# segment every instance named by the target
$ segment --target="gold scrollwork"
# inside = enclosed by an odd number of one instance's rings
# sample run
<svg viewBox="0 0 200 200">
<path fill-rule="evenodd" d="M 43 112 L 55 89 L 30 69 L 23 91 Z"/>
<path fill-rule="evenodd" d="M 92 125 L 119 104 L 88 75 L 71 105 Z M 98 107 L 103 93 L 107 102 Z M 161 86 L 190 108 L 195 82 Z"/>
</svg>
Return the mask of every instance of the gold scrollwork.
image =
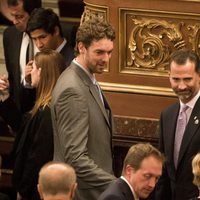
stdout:
<svg viewBox="0 0 200 200">
<path fill-rule="evenodd" d="M 200 57 L 200 38 L 199 40 L 200 34 L 200 24 L 196 24 L 192 25 L 188 25 L 187 28 L 187 29 L 189 33 L 188 36 L 189 34 L 189 41 L 192 45 L 192 50 L 195 51 Z"/>
<path fill-rule="evenodd" d="M 170 44 L 177 49 L 181 49 L 181 48 L 185 47 L 185 42 L 183 38 L 182 34 L 180 30 L 181 23 L 177 24 L 171 23 L 165 20 L 151 19 L 143 18 L 139 19 L 133 18 L 132 20 L 135 25 L 130 34 L 128 47 L 129 47 L 131 58 L 127 63 L 128 67 L 134 66 L 134 67 L 147 70 L 166 71 L 168 63 L 168 59 L 170 54 Z"/>
<path fill-rule="evenodd" d="M 97 18 L 103 21 L 106 21 L 107 19 L 107 10 L 104 8 L 94 8 L 91 6 L 90 8 L 89 4 L 87 7 L 86 5 L 83 13 L 81 17 L 81 23 L 84 23 L 82 22 L 87 21 L 93 18 Z"/>
</svg>

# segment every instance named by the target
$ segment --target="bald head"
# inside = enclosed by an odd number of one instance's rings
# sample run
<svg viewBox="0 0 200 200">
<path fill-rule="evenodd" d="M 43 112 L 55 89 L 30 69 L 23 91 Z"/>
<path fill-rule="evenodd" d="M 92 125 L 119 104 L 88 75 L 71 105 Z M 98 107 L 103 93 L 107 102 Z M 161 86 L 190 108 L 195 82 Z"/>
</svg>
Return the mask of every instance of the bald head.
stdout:
<svg viewBox="0 0 200 200">
<path fill-rule="evenodd" d="M 76 188 L 76 175 L 74 169 L 70 166 L 64 163 L 58 162 L 49 162 L 42 167 L 39 173 L 38 188 L 40 194 L 45 200 L 45 195 L 46 197 L 48 196 L 67 195 L 71 197 L 73 197 L 75 188 Z"/>
</svg>

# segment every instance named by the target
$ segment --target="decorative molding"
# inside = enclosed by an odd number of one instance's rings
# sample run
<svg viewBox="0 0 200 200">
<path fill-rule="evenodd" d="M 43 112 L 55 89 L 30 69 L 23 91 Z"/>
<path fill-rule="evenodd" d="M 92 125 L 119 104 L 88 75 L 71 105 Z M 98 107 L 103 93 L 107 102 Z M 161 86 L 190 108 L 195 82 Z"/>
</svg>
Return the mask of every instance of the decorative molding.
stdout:
<svg viewBox="0 0 200 200">
<path fill-rule="evenodd" d="M 103 82 L 99 82 L 101 87 L 104 91 L 112 92 L 129 93 L 146 94 L 150 95 L 163 96 L 172 97 L 176 96 L 172 90 L 171 88 L 159 87 L 144 86 L 140 85 L 133 85 L 123 84 L 115 83 Z"/>
<path fill-rule="evenodd" d="M 14 137 L 0 136 L 0 142 L 14 142 Z"/>
<path fill-rule="evenodd" d="M 196 51 L 199 56 L 200 54 L 199 44 L 200 28 L 200 14 L 182 13 L 169 12 L 132 9 L 119 8 L 119 57 L 120 73 L 134 74 L 138 74 L 148 76 L 157 76 L 164 77 L 168 76 L 167 65 L 168 67 L 169 57 L 172 52 L 177 49 L 188 48 Z"/>
<path fill-rule="evenodd" d="M 43 0 L 42 2 L 42 6 L 45 8 L 50 8 L 56 13 L 59 15 L 58 2 L 57 0 L 56 1 L 54 0 Z"/>
<path fill-rule="evenodd" d="M 1 169 L 1 173 L 4 174 L 6 174 L 11 175 L 13 172 L 13 170 L 9 169 Z"/>
</svg>

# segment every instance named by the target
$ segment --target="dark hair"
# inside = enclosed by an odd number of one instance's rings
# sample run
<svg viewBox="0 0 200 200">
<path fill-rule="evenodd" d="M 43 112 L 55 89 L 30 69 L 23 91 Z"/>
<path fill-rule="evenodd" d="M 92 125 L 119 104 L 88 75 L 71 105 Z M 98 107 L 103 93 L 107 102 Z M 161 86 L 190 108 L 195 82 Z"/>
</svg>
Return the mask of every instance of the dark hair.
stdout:
<svg viewBox="0 0 200 200">
<path fill-rule="evenodd" d="M 78 29 L 76 35 L 76 42 L 75 53 L 78 54 L 79 54 L 78 50 L 77 45 L 79 42 L 82 42 L 85 46 L 87 48 L 90 46 L 93 41 L 97 41 L 104 38 L 110 39 L 112 42 L 115 38 L 115 32 L 112 26 L 108 23 L 107 22 L 97 18 L 93 18 L 81 24 Z"/>
<path fill-rule="evenodd" d="M 24 11 L 28 13 L 30 15 L 35 8 L 40 8 L 42 5 L 42 1 L 40 0 L 21 0 L 23 3 L 23 7 Z M 8 7 L 9 6 L 17 6 L 19 1 L 20 0 L 7 0 Z"/>
<path fill-rule="evenodd" d="M 200 63 L 198 55 L 193 51 L 185 49 L 181 49 L 181 50 L 176 51 L 171 54 L 170 58 L 169 67 L 170 67 L 172 62 L 174 62 L 178 64 L 178 65 L 182 65 L 186 63 L 188 60 L 194 63 L 195 65 L 195 71 L 198 73 L 200 73 Z"/>
<path fill-rule="evenodd" d="M 31 14 L 29 20 L 27 24 L 27 27 L 26 32 L 30 35 L 31 32 L 37 29 L 42 29 L 46 32 L 52 34 L 55 32 L 55 27 L 57 26 L 59 29 L 61 37 L 63 37 L 62 31 L 60 23 L 59 18 L 53 11 L 54 10 L 50 9 L 38 8 L 39 9 L 35 9 Z"/>
</svg>

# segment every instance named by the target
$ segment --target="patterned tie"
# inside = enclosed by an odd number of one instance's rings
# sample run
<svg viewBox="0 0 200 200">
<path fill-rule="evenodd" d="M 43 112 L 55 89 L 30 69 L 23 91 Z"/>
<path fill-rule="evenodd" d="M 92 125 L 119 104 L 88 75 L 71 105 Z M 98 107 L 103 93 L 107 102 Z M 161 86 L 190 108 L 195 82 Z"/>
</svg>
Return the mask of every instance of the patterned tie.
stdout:
<svg viewBox="0 0 200 200">
<path fill-rule="evenodd" d="M 187 105 L 183 105 L 183 106 L 179 114 L 177 121 L 176 131 L 175 135 L 174 148 L 174 162 L 176 169 L 177 167 L 178 160 L 180 148 L 182 141 L 182 140 L 184 133 L 187 123 L 187 116 L 186 111 L 188 108 L 188 106 Z"/>
</svg>

